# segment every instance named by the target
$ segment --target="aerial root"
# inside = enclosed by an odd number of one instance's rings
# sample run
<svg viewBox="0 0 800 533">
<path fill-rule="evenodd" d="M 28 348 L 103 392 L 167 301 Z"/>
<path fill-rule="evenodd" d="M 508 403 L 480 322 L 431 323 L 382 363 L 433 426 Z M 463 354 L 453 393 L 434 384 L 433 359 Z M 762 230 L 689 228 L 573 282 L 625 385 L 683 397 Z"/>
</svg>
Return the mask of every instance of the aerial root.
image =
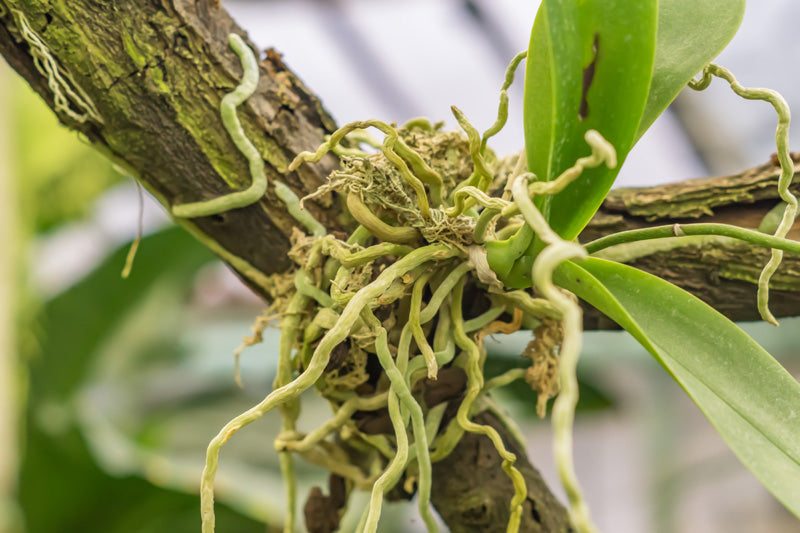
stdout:
<svg viewBox="0 0 800 533">
<path fill-rule="evenodd" d="M 516 456 L 507 450 L 500 436 L 495 429 L 490 426 L 475 423 L 470 418 L 470 414 L 473 404 L 480 394 L 483 387 L 483 375 L 481 365 L 483 359 L 480 347 L 465 334 L 463 316 L 461 311 L 464 285 L 462 280 L 456 287 L 452 295 L 451 318 L 454 328 L 454 336 L 456 343 L 464 352 L 467 360 L 463 363 L 467 378 L 467 385 L 465 397 L 458 409 L 456 417 L 458 424 L 462 430 L 485 435 L 491 440 L 503 461 L 502 468 L 512 481 L 515 492 L 510 504 L 511 513 L 507 527 L 507 533 L 513 533 L 519 530 L 522 513 L 522 506 L 527 496 L 527 487 L 523 476 L 515 466 Z"/>
<path fill-rule="evenodd" d="M 736 94 L 745 99 L 766 101 L 774 108 L 778 116 L 776 135 L 777 156 L 781 167 L 781 172 L 778 184 L 778 192 L 785 206 L 781 220 L 774 233 L 774 237 L 785 238 L 791 228 L 798 213 L 798 199 L 788 190 L 794 176 L 794 163 L 791 157 L 789 147 L 789 128 L 791 115 L 789 107 L 784 98 L 774 90 L 759 88 L 745 88 L 740 84 L 729 70 L 714 64 L 710 64 L 704 68 L 701 78 L 690 82 L 689 87 L 696 90 L 702 90 L 708 87 L 714 75 L 728 82 L 731 88 Z M 784 251 L 772 248 L 771 258 L 760 274 L 758 285 L 757 303 L 760 315 L 766 321 L 777 326 L 778 322 L 769 309 L 769 283 L 782 261 Z"/>
<path fill-rule="evenodd" d="M 69 73 L 59 65 L 51 54 L 48 47 L 44 42 L 33 30 L 24 14 L 20 10 L 10 9 L 22 38 L 28 43 L 36 69 L 48 80 L 48 86 L 53 94 L 55 111 L 62 113 L 77 122 L 84 123 L 90 119 L 102 125 L 103 120 L 91 99 Z M 78 111 L 73 110 L 72 104 L 78 107 Z"/>
<path fill-rule="evenodd" d="M 344 126 L 331 134 L 327 141 L 320 146 L 316 152 L 303 152 L 297 155 L 289 166 L 289 171 L 295 170 L 304 162 L 317 162 L 328 152 L 340 143 L 344 137 L 354 131 L 373 127 L 384 133 L 385 137 L 380 150 L 386 158 L 396 167 L 406 184 L 410 186 L 415 193 L 418 207 L 423 218 L 430 218 L 430 205 L 423 182 L 429 185 L 434 206 L 441 205 L 443 200 L 442 195 L 443 181 L 440 175 L 436 172 L 413 150 L 398 136 L 397 129 L 390 125 L 378 120 L 355 121 Z"/>
<path fill-rule="evenodd" d="M 332 350 L 345 340 L 365 309 L 388 289 L 396 279 L 400 278 L 408 272 L 429 262 L 448 259 L 459 255 L 460 251 L 444 245 L 430 245 L 415 250 L 388 267 L 373 281 L 358 291 L 349 301 L 342 311 L 333 327 L 327 331 L 317 345 L 304 372 L 292 381 L 278 387 L 257 405 L 228 422 L 211 442 L 207 450 L 206 463 L 201 481 L 201 512 L 204 533 L 212 533 L 214 529 L 214 510 L 213 483 L 218 465 L 219 455 L 222 446 L 236 431 L 257 420 L 274 408 L 295 400 L 299 395 L 317 382 L 323 373 L 330 359 Z M 297 291 L 293 300 L 298 306 L 307 304 L 308 297 Z M 282 340 L 290 335 L 284 335 L 282 330 Z M 298 313 L 293 313 L 291 317 L 297 317 Z M 287 340 L 289 348 L 292 340 Z"/>
<path fill-rule="evenodd" d="M 481 141 L 481 153 L 484 153 L 489 139 L 501 131 L 507 122 L 508 114 L 508 106 L 509 100 L 507 91 L 513 83 L 516 71 L 521 62 L 527 58 L 527 50 L 518 53 L 512 60 L 508 66 L 505 75 L 500 94 L 500 102 L 498 108 L 497 118 L 494 124 L 484 132 Z"/>
<path fill-rule="evenodd" d="M 391 355 L 387 340 L 387 331 L 371 311 L 365 310 L 365 320 L 377 332 L 376 351 L 380 362 L 392 386 L 389 401 L 390 414 L 398 443 L 403 437 L 399 433 L 406 435 L 406 448 L 407 444 L 406 429 L 400 407 L 410 414 L 419 471 L 419 479 L 417 493 L 420 513 L 429 532 L 438 532 L 438 527 L 430 509 L 430 498 L 432 473 L 428 442 L 422 409 L 407 387 L 403 374 L 397 367 Z M 406 465 L 398 461 L 393 461 L 373 489 L 368 516 L 364 530 L 365 533 L 375 533 L 380 513 L 380 505 L 386 488 L 395 484 Z M 399 401 L 400 405 L 392 404 L 395 398 Z M 386 485 L 381 484 L 381 480 L 386 480 Z M 401 449 L 398 445 L 398 457 Z M 396 408 L 396 414 L 391 412 Z M 396 424 L 395 417 L 399 419 Z"/>
</svg>

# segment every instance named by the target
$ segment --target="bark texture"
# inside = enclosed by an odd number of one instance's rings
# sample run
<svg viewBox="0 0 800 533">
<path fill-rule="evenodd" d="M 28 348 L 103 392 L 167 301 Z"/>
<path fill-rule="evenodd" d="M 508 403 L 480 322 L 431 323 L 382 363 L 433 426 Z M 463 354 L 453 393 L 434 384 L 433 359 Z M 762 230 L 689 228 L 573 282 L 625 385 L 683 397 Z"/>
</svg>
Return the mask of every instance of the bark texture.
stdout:
<svg viewBox="0 0 800 533">
<path fill-rule="evenodd" d="M 229 33 L 245 34 L 218 4 L 210 0 L 69 0 L 29 0 L 21 2 L 0 0 L 0 53 L 54 109 L 54 92 L 35 62 L 20 25 L 20 15 L 41 40 L 63 73 L 69 74 L 95 106 L 102 121 L 90 119 L 82 123 L 57 110 L 59 119 L 137 177 L 164 206 L 213 198 L 248 186 L 251 180 L 246 159 L 234 146 L 220 120 L 219 105 L 222 97 L 239 83 L 241 70 L 238 57 L 228 48 Z M 288 163 L 300 151 L 316 148 L 336 125 L 315 96 L 311 94 L 274 51 L 267 51 L 260 64 L 261 76 L 257 93 L 238 109 L 246 133 L 264 157 L 270 184 L 279 177 L 301 196 L 318 187 L 337 161 L 332 156 L 315 167 L 304 165 L 297 173 L 285 174 Z M 295 223 L 270 187 L 262 201 L 245 208 L 181 222 L 239 272 L 252 286 L 263 290 L 263 275 L 289 268 L 287 236 Z M 318 219 L 332 229 L 337 227 L 335 206 L 314 204 L 309 207 Z"/>
<path fill-rule="evenodd" d="M 580 238 L 583 243 L 614 232 L 675 223 L 724 223 L 746 228 L 757 228 L 765 216 L 779 201 L 777 186 L 780 169 L 775 159 L 767 163 L 732 176 L 697 179 L 656 187 L 613 190 Z M 740 242 L 725 242 L 712 247 L 698 244 L 664 250 L 630 258 L 626 263 L 659 276 L 693 293 L 734 321 L 760 321 L 756 305 L 756 285 L 760 273 L 770 256 L 769 249 Z M 785 253 L 781 266 L 772 279 L 770 295 L 770 308 L 776 317 L 797 316 L 800 312 L 800 257 Z M 614 324 L 594 309 L 586 307 L 585 324 L 588 329 L 614 329 Z M 800 193 L 797 175 L 800 170 L 800 156 L 793 154 L 795 162 L 795 179 L 792 189 L 796 194 Z M 796 222 L 787 237 L 800 240 L 800 223 Z"/>
<path fill-rule="evenodd" d="M 465 433 L 457 446 L 444 460 L 433 464 L 432 502 L 453 533 L 504 533 L 510 514 L 508 503 L 514 495 L 513 485 L 501 467 L 502 460 L 490 439 L 484 435 Z M 528 533 L 568 533 L 572 531 L 565 509 L 554 497 L 537 471 L 527 459 L 523 446 L 505 431 L 502 435 L 506 448 L 517 456 L 516 466 L 525 478 L 529 495 L 524 503 L 520 531 Z M 500 420 L 489 411 L 478 414 L 474 419 L 478 424 L 487 424 L 497 428 L 505 428 Z M 469 469 L 462 468 L 464 464 L 472 465 Z"/>
</svg>

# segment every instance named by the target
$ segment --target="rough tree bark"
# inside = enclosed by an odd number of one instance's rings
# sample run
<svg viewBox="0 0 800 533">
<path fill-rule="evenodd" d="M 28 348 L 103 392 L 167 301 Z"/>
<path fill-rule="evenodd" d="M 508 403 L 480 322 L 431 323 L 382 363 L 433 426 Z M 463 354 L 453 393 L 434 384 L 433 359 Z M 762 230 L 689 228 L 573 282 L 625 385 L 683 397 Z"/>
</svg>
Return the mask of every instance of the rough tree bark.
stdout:
<svg viewBox="0 0 800 533">
<path fill-rule="evenodd" d="M 780 169 L 775 158 L 765 164 L 731 176 L 695 179 L 667 185 L 646 188 L 618 189 L 611 192 L 600 210 L 580 236 L 583 242 L 617 231 L 677 223 L 725 223 L 746 228 L 757 228 L 765 216 L 779 201 L 777 186 Z M 693 293 L 734 321 L 760 321 L 756 304 L 756 285 L 760 273 L 770 254 L 767 249 L 736 241 L 718 239 L 711 248 L 699 242 L 682 247 L 663 250 L 648 250 L 646 255 L 627 257 L 626 263 L 659 276 Z M 785 253 L 783 263 L 771 281 L 770 308 L 776 317 L 797 316 L 800 312 L 800 257 Z M 589 329 L 613 329 L 615 324 L 595 310 L 587 307 L 585 311 L 585 326 Z M 800 154 L 793 154 L 795 165 L 795 181 L 791 188 L 796 195 L 800 192 L 796 176 L 800 169 Z M 787 238 L 800 239 L 800 223 L 796 221 Z"/>
<path fill-rule="evenodd" d="M 30 43 L 23 38 L 19 22 L 22 15 L 64 73 L 68 73 L 95 106 L 101 119 L 79 122 L 57 109 L 58 118 L 134 175 L 165 206 L 215 197 L 249 185 L 248 165 L 223 130 L 218 110 L 221 97 L 238 83 L 241 72 L 237 57 L 227 48 L 228 33 L 245 34 L 214 0 L 0 0 L 0 54 L 55 109 L 54 93 L 35 63 Z M 264 157 L 270 183 L 278 176 L 301 196 L 315 189 L 336 165 L 335 157 L 286 175 L 287 163 L 300 151 L 315 148 L 336 125 L 315 96 L 289 70 L 275 51 L 267 51 L 261 62 L 259 90 L 240 110 L 244 128 Z M 640 191 L 629 190 L 614 192 L 583 236 L 588 239 L 619 229 L 686 220 L 697 215 L 753 227 L 774 203 L 777 171 L 771 164 L 744 175 Z M 263 295 L 269 291 L 268 274 L 287 269 L 288 236 L 295 223 L 270 188 L 260 203 L 219 215 L 178 222 L 227 262 L 251 288 Z M 631 263 L 674 281 L 696 293 L 734 319 L 754 319 L 754 282 L 766 254 L 743 245 L 728 244 L 711 252 L 693 246 L 631 259 Z M 453 531 L 486 531 L 485 519 L 501 516 L 512 491 L 496 481 L 504 479 L 499 459 L 481 437 L 469 436 L 443 464 L 436 466 L 436 506 Z M 534 468 L 522 460 L 530 494 L 523 532 L 568 530 L 564 508 L 552 497 Z M 795 315 L 798 310 L 800 263 L 789 259 L 777 277 L 772 306 L 777 315 Z M 309 208 L 330 230 L 339 228 L 336 200 L 328 204 L 313 203 Z M 480 487 L 476 505 L 458 506 L 465 484 Z M 587 309 L 587 326 L 612 327 L 602 316 Z M 525 453 L 498 421 L 489 420 L 520 455 Z M 467 482 L 452 473 L 470 474 Z"/>
<path fill-rule="evenodd" d="M 206 0 L 74 1 L 66 2 L 39 0 L 20 2 L 2 1 L 6 13 L 0 20 L 0 52 L 12 67 L 54 108 L 54 93 L 34 62 L 29 43 L 22 36 L 17 13 L 21 13 L 63 70 L 69 73 L 97 108 L 103 123 L 90 119 L 80 124 L 61 111 L 57 117 L 134 175 L 165 206 L 217 197 L 233 189 L 244 188 L 251 182 L 246 159 L 236 149 L 222 125 L 219 110 L 220 98 L 236 86 L 242 74 L 238 58 L 229 50 L 227 36 L 233 32 L 246 35 L 217 3 Z M 260 65 L 261 75 L 257 93 L 239 110 L 244 129 L 264 157 L 270 184 L 278 176 L 300 195 L 318 187 L 337 161 L 333 157 L 286 175 L 287 164 L 298 152 L 317 146 L 336 125 L 315 96 L 290 72 L 276 52 L 268 52 Z M 287 236 L 295 223 L 270 188 L 262 201 L 247 208 L 180 222 L 226 261 L 251 285 L 264 293 L 264 275 L 289 268 Z M 310 207 L 321 222 L 336 229 L 336 208 L 316 203 Z"/>
</svg>

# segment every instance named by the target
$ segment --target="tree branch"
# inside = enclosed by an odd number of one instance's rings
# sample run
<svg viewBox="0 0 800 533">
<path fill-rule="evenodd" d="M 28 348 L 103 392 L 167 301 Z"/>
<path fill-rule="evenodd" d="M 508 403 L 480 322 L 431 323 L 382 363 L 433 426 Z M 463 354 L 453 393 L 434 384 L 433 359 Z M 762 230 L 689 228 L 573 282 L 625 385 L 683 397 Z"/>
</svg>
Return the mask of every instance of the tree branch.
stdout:
<svg viewBox="0 0 800 533">
<path fill-rule="evenodd" d="M 9 63 L 55 111 L 62 123 L 84 135 L 92 144 L 137 177 L 164 206 L 217 197 L 248 186 L 251 180 L 245 158 L 236 149 L 222 125 L 219 110 L 220 98 L 236 86 L 242 73 L 237 56 L 228 48 L 228 33 L 245 34 L 220 6 L 209 0 L 118 0 L 112 3 L 89 0 L 31 0 L 24 2 L 0 1 L 0 51 Z M 282 62 L 278 54 L 269 50 L 260 64 L 261 76 L 257 92 L 239 111 L 245 132 L 264 156 L 270 184 L 278 177 L 301 196 L 317 188 L 338 162 L 332 156 L 315 166 L 305 165 L 295 173 L 285 174 L 288 163 L 300 151 L 316 148 L 336 125 L 317 99 Z M 261 203 L 209 217 L 178 221 L 235 268 L 252 287 L 262 294 L 266 292 L 264 275 L 288 268 L 289 233 L 295 224 L 270 186 Z M 90 119 L 82 123 L 56 108 L 50 81 L 36 66 L 30 45 L 20 27 L 20 15 L 41 40 L 63 74 L 69 75 L 94 105 L 102 121 Z M 337 205 L 310 205 L 313 214 L 330 228 L 337 228 Z M 79 105 L 70 98 L 71 107 Z"/>
<path fill-rule="evenodd" d="M 731 176 L 696 179 L 662 186 L 613 190 L 580 238 L 584 243 L 614 232 L 675 223 L 725 223 L 746 228 L 757 228 L 765 216 L 779 201 L 777 186 L 780 170 L 775 158 L 768 163 Z M 659 276 L 693 293 L 734 321 L 760 320 L 756 304 L 756 284 L 761 270 L 769 258 L 770 250 L 745 243 L 717 238 L 712 247 L 700 242 L 677 248 L 662 249 L 647 247 L 645 255 L 632 254 L 626 263 Z M 786 253 L 782 264 L 772 281 L 770 295 L 770 306 L 775 316 L 797 316 L 800 312 L 800 258 Z M 614 324 L 595 310 L 587 307 L 585 311 L 585 326 L 589 329 L 615 329 Z M 800 223 L 796 222 L 787 238 L 798 240 L 800 236 Z M 796 176 L 800 169 L 800 156 L 793 154 Z M 796 178 L 792 190 L 800 193 L 800 184 Z"/>
</svg>

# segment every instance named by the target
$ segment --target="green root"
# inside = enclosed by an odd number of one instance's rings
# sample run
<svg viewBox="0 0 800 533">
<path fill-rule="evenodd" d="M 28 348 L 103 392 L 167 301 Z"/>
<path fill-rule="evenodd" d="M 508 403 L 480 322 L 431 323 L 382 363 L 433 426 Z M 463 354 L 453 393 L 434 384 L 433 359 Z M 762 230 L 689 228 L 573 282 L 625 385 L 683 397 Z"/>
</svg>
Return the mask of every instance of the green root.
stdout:
<svg viewBox="0 0 800 533">
<path fill-rule="evenodd" d="M 410 413 L 419 472 L 418 499 L 420 513 L 429 532 L 438 532 L 438 528 L 430 510 L 431 474 L 431 465 L 427 435 L 421 407 L 412 395 L 401 372 L 397 367 L 390 353 L 385 329 L 371 311 L 366 311 L 366 320 L 378 333 L 376 340 L 376 348 L 379 361 L 391 383 L 392 393 L 389 399 L 390 412 L 398 443 L 401 439 L 392 409 L 393 398 L 398 398 L 403 409 Z M 377 530 L 377 518 L 380 514 L 380 503 L 371 504 L 364 531 L 371 533 Z M 381 479 L 397 479 L 405 466 L 396 459 Z M 378 498 L 377 493 L 383 489 L 379 481 L 373 489 L 372 501 L 382 501 L 383 493 Z M 401 432 L 405 435 L 404 423 Z M 400 451 L 398 446 L 398 456 L 400 456 Z"/>
<path fill-rule="evenodd" d="M 744 88 L 727 69 L 711 63 L 703 70 L 701 79 L 689 83 L 689 87 L 700 91 L 709 86 L 712 76 L 718 76 L 728 82 L 735 93 L 745 99 L 766 101 L 772 105 L 778 116 L 778 123 L 776 131 L 777 154 L 781 169 L 778 187 L 779 194 L 785 205 L 780 223 L 774 233 L 775 238 L 784 238 L 790 230 L 798 213 L 798 199 L 788 190 L 794 175 L 794 164 L 790 154 L 788 137 L 791 114 L 788 105 L 783 97 L 774 90 L 757 88 Z M 783 249 L 773 248 L 770 260 L 764 268 L 759 278 L 757 299 L 759 312 L 764 320 L 777 326 L 778 322 L 769 309 L 769 284 L 772 277 L 779 267 L 783 257 Z"/>
<path fill-rule="evenodd" d="M 463 317 L 461 313 L 461 303 L 463 292 L 463 283 L 459 283 L 453 294 L 453 303 L 451 307 L 451 316 L 454 326 L 454 334 L 457 345 L 463 350 L 466 357 L 467 390 L 466 395 L 457 412 L 457 422 L 463 430 L 487 436 L 492 442 L 503 460 L 502 467 L 513 483 L 515 493 L 510 503 L 511 515 L 506 529 L 510 533 L 518 532 L 522 513 L 522 506 L 527 496 L 527 487 L 523 476 L 513 465 L 517 457 L 512 453 L 507 451 L 501 437 L 494 428 L 471 421 L 469 417 L 473 402 L 478 398 L 483 387 L 483 373 L 481 367 L 482 356 L 476 343 L 468 337 L 464 331 Z"/>
<path fill-rule="evenodd" d="M 277 388 L 261 402 L 244 413 L 236 417 L 226 424 L 209 445 L 206 458 L 206 463 L 201 480 L 201 513 L 204 533 L 214 532 L 213 488 L 221 447 L 236 431 L 257 420 L 274 408 L 294 400 L 304 391 L 311 387 L 319 380 L 330 360 L 331 352 L 349 336 L 364 309 L 390 288 L 393 282 L 415 268 L 430 262 L 448 259 L 460 255 L 457 249 L 443 245 L 431 245 L 415 250 L 385 269 L 376 280 L 358 291 L 343 309 L 336 323 L 322 338 L 315 349 L 306 369 L 293 381 Z"/>
<path fill-rule="evenodd" d="M 237 113 L 237 107 L 244 103 L 256 90 L 259 78 L 259 70 L 256 56 L 242 38 L 236 34 L 229 34 L 229 45 L 240 59 L 243 72 L 243 76 L 240 83 L 234 90 L 223 97 L 220 106 L 220 112 L 223 125 L 237 148 L 248 160 L 251 184 L 247 189 L 231 193 L 212 199 L 175 205 L 171 209 L 172 215 L 179 218 L 194 218 L 213 215 L 248 206 L 259 201 L 264 196 L 268 185 L 263 158 L 255 146 L 246 135 Z M 307 229 L 314 236 L 324 236 L 327 231 L 310 213 L 304 211 L 296 194 L 284 182 L 274 181 L 275 193 L 286 207 L 290 215 Z"/>
<path fill-rule="evenodd" d="M 507 122 L 509 98 L 507 92 L 514 81 L 515 73 L 521 62 L 527 58 L 527 50 L 518 53 L 512 60 L 507 68 L 504 81 L 501 88 L 497 119 L 494 124 L 484 132 L 481 141 L 481 154 L 485 153 L 488 141 L 492 137 L 501 131 Z"/>
<path fill-rule="evenodd" d="M 440 175 L 435 171 L 399 137 L 395 128 L 383 122 L 376 120 L 352 122 L 334 132 L 324 144 L 315 152 L 304 152 L 298 155 L 289 166 L 289 171 L 295 170 L 304 162 L 317 162 L 328 152 L 336 146 L 351 132 L 373 127 L 385 134 L 385 139 L 381 146 L 382 153 L 399 171 L 406 184 L 412 188 L 415 193 L 420 212 L 424 218 L 430 218 L 430 205 L 423 182 L 429 185 L 431 189 L 431 195 L 435 206 L 442 205 L 442 193 L 443 181 Z"/>
<path fill-rule="evenodd" d="M 250 205 L 260 200 L 266 191 L 267 181 L 263 160 L 258 150 L 246 135 L 237 114 L 236 108 L 249 98 L 257 88 L 259 76 L 258 64 L 254 53 L 238 35 L 230 33 L 229 40 L 230 47 L 239 57 L 243 71 L 243 76 L 239 85 L 231 92 L 224 96 L 220 105 L 220 111 L 223 125 L 237 148 L 248 160 L 252 183 L 247 189 L 208 200 L 174 205 L 171 209 L 173 216 L 181 218 L 192 218 L 216 214 Z"/>
</svg>

